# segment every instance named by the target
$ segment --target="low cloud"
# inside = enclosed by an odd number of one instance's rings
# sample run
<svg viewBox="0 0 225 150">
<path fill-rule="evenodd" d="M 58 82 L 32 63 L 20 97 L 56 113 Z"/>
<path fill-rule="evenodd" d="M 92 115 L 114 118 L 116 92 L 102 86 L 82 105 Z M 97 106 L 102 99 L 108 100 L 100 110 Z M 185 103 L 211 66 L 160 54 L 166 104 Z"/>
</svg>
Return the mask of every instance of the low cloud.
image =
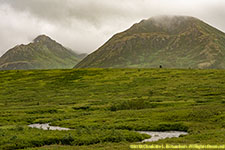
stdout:
<svg viewBox="0 0 225 150">
<path fill-rule="evenodd" d="M 65 46 L 79 52 L 87 52 L 89 53 L 95 50 L 99 47 L 114 34 L 122 31 L 128 28 L 133 24 L 140 21 L 140 20 L 149 18 L 153 16 L 162 15 L 184 15 L 197 17 L 218 28 L 223 31 L 225 31 L 225 24 L 224 20 L 225 16 L 225 0 L 153 0 L 116 0 L 112 1 L 108 0 L 0 0 L 0 47 L 0 56 L 9 49 L 18 44 L 27 43 L 31 41 L 40 34 L 44 34 L 48 35 Z"/>
</svg>

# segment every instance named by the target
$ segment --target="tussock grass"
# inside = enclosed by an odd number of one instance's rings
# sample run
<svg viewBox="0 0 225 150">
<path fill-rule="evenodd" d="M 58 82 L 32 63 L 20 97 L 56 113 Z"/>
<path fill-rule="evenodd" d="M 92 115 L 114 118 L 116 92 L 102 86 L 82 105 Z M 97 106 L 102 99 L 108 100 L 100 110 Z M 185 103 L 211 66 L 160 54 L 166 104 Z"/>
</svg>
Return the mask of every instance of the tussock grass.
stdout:
<svg viewBox="0 0 225 150">
<path fill-rule="evenodd" d="M 10 149 L 29 148 L 55 144 L 63 148 L 65 147 L 61 145 L 71 145 L 75 148 L 80 147 L 99 149 L 92 146 L 96 144 L 100 147 L 120 149 L 128 149 L 131 142 L 141 141 L 146 136 L 132 131 L 169 131 L 173 130 L 184 131 L 188 131 L 189 135 L 180 138 L 166 139 L 155 143 L 162 144 L 162 143 L 179 144 L 224 144 L 225 134 L 225 106 L 224 102 L 225 98 L 225 70 L 192 70 L 156 69 L 74 69 L 72 70 L 48 70 L 14 71 L 0 71 L 0 149 Z M 73 129 L 69 131 L 45 131 L 28 128 L 27 125 L 36 123 L 51 123 L 51 125 L 65 127 Z M 121 147 L 116 143 L 122 143 Z"/>
</svg>

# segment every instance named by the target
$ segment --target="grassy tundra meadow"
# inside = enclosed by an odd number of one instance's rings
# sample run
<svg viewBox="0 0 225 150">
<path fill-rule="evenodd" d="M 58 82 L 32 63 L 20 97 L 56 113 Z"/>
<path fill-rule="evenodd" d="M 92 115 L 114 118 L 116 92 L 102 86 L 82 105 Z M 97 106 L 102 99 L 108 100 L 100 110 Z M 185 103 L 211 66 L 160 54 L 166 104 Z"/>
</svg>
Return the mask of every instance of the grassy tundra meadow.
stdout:
<svg viewBox="0 0 225 150">
<path fill-rule="evenodd" d="M 129 149 L 130 144 L 135 144 L 150 136 L 140 134 L 133 131 L 187 131 L 189 135 L 178 138 L 174 138 L 162 140 L 152 143 L 157 144 L 225 144 L 225 70 L 193 70 L 157 69 L 71 69 L 69 70 L 41 70 L 19 71 L 0 71 L 0 149 L 27 149 L 34 150 L 38 149 L 47 150 L 59 149 L 104 150 L 125 150 Z M 29 128 L 28 125 L 36 123 L 51 123 L 51 125 L 69 128 L 74 130 L 64 131 L 54 131 Z"/>
</svg>

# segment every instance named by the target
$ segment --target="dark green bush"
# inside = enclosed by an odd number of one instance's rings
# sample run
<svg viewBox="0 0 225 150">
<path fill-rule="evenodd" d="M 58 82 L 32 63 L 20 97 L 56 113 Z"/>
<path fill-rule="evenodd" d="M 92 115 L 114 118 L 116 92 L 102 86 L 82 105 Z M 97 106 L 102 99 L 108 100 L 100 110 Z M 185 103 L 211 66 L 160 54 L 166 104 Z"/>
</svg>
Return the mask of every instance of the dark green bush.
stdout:
<svg viewBox="0 0 225 150">
<path fill-rule="evenodd" d="M 184 125 L 181 123 L 161 123 L 163 124 L 159 124 L 156 128 L 156 131 L 188 131 L 188 127 Z"/>
<path fill-rule="evenodd" d="M 77 107 L 71 107 L 75 110 L 89 110 L 90 108 L 90 106 L 81 106 Z"/>
<path fill-rule="evenodd" d="M 124 141 L 131 142 L 135 142 L 140 141 L 146 138 L 146 135 L 143 135 L 138 133 L 125 130 L 111 129 L 112 130 L 106 129 L 101 129 L 83 128 L 78 130 L 64 131 L 47 131 L 35 129 L 25 128 L 22 129 L 24 130 L 19 130 L 16 128 L 9 130 L 0 130 L 0 149 L 6 150 L 17 149 L 22 149 L 30 147 L 40 147 L 46 145 L 58 144 L 67 145 L 88 145 L 95 144 L 103 142 L 120 142 Z"/>
<path fill-rule="evenodd" d="M 65 135 L 61 140 L 61 143 L 64 145 L 71 145 L 74 140 L 74 138 L 70 135 L 72 134 L 67 134 L 69 135 Z"/>
<path fill-rule="evenodd" d="M 26 112 L 28 114 L 39 114 L 52 113 L 50 114 L 54 113 L 58 113 L 58 110 L 56 109 L 44 109 L 42 110 L 37 110 Z"/>
<path fill-rule="evenodd" d="M 158 104 L 154 103 L 151 103 L 147 101 L 141 99 L 139 100 L 129 100 L 121 102 L 114 104 L 111 105 L 110 109 L 111 111 L 124 110 L 136 110 L 141 109 L 152 108 L 156 108 Z"/>
</svg>

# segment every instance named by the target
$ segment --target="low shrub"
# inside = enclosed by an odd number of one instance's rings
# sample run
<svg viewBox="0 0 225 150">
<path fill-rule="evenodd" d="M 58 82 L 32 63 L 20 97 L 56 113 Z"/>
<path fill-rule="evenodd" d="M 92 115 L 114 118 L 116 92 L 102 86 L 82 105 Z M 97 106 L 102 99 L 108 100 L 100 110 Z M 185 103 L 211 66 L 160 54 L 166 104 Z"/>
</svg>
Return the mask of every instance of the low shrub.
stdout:
<svg viewBox="0 0 225 150">
<path fill-rule="evenodd" d="M 156 108 L 158 104 L 154 103 L 151 103 L 147 101 L 140 99 L 142 100 L 129 100 L 113 104 L 111 106 L 109 109 L 112 111 L 123 110 L 136 110 L 141 109 L 152 108 Z"/>
<path fill-rule="evenodd" d="M 56 109 L 45 109 L 41 110 L 37 110 L 25 112 L 28 114 L 41 114 L 50 113 L 50 114 L 54 113 L 58 113 L 58 110 Z"/>
<path fill-rule="evenodd" d="M 90 108 L 90 106 L 77 106 L 75 107 L 71 107 L 75 110 L 89 110 Z"/>
<path fill-rule="evenodd" d="M 181 123 L 161 123 L 163 124 L 159 124 L 156 128 L 156 131 L 188 131 L 188 127 L 184 125 Z"/>
<path fill-rule="evenodd" d="M 103 142 L 116 142 L 116 143 L 124 141 L 127 142 L 137 142 L 149 137 L 150 136 L 143 135 L 136 132 L 132 132 L 127 130 L 109 129 L 100 129 L 92 130 L 84 128 L 83 128 L 78 131 L 79 130 L 63 131 L 47 131 L 36 129 L 24 128 L 23 131 L 20 131 L 16 128 L 12 130 L 0 130 L 0 149 L 8 150 L 15 149 L 22 149 L 30 147 L 40 147 L 46 145 L 58 144 L 65 145 L 88 145 L 95 144 Z"/>
</svg>

